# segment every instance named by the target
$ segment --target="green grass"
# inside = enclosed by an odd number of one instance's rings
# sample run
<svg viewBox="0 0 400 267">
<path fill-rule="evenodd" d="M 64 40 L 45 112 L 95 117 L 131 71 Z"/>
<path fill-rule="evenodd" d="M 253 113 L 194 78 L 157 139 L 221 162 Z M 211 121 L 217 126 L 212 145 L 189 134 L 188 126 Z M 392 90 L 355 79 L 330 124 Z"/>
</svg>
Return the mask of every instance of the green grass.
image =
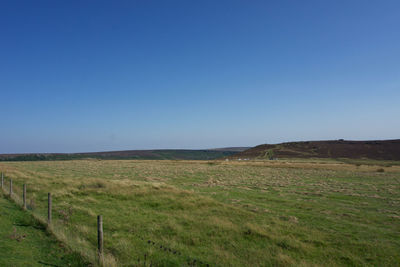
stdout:
<svg viewBox="0 0 400 267">
<path fill-rule="evenodd" d="M 325 266 L 369 266 L 400 266 L 400 166 L 384 167 L 385 172 L 376 172 L 383 166 L 349 164 L 337 161 L 319 161 L 315 159 L 308 161 L 230 162 L 182 161 L 112 161 L 90 160 L 43 162 L 0 162 L 0 169 L 5 171 L 7 177 L 13 177 L 17 195 L 23 183 L 28 183 L 28 199 L 34 199 L 33 212 L 37 216 L 45 216 L 47 192 L 53 192 L 55 234 L 72 247 L 93 260 L 96 246 L 96 214 L 103 214 L 105 246 L 108 265 L 135 266 L 138 262 L 161 266 L 188 265 L 196 261 L 196 266 Z M 66 211 L 70 211 L 70 218 L 65 217 Z"/>
<path fill-rule="evenodd" d="M 45 229 L 31 216 L 14 203 L 7 199 L 0 192 L 0 205 L 1 209 L 0 218 L 0 266 L 8 267 L 15 266 L 88 266 L 82 260 L 79 254 L 72 253 L 53 237 L 46 233 Z"/>
</svg>

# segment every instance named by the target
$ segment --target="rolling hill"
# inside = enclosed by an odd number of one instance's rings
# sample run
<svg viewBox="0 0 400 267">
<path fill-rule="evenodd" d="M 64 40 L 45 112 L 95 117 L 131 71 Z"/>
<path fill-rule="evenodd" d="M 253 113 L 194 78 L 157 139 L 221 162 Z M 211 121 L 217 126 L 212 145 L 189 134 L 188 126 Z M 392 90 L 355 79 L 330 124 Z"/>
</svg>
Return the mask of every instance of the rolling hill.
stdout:
<svg viewBox="0 0 400 267">
<path fill-rule="evenodd" d="M 137 150 L 115 151 L 98 152 L 78 153 L 37 153 L 15 154 L 0 154 L 0 161 L 26 161 L 49 160 L 62 160 L 85 159 L 91 158 L 94 159 L 146 159 L 161 160 L 165 159 L 176 160 L 211 160 L 226 157 L 248 149 L 248 147 L 229 147 L 227 148 L 222 148 L 199 150 L 171 149 L 149 150 Z"/>
<path fill-rule="evenodd" d="M 255 159 L 292 158 L 340 158 L 363 159 L 361 158 L 380 160 L 400 160 L 400 139 L 395 140 L 384 140 L 362 141 L 333 140 L 327 141 L 316 141 L 290 142 L 278 144 L 266 144 L 260 145 L 230 156 L 229 157 L 234 159 L 243 158 Z"/>
</svg>

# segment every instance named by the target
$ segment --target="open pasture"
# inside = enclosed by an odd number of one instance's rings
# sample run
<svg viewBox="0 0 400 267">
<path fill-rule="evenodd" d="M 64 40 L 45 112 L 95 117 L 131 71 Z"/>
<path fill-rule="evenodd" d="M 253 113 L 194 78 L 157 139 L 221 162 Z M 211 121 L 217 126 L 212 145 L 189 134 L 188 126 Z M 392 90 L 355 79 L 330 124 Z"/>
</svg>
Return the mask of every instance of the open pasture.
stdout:
<svg viewBox="0 0 400 267">
<path fill-rule="evenodd" d="M 377 165 L 367 162 L 358 161 L 354 164 L 331 160 L 292 160 L 235 162 L 215 161 L 146 161 L 124 160 L 75 160 L 69 161 L 21 162 L 0 162 L 0 170 L 5 172 L 6 188 L 9 178 L 13 177 L 15 194 L 21 195 L 22 184 L 28 183 L 28 208 L 37 216 L 41 216 L 45 220 L 47 206 L 47 192 L 53 193 L 54 232 L 58 238 L 90 260 L 95 260 L 96 242 L 96 214 L 103 214 L 104 230 L 105 261 L 108 265 L 127 266 L 178 266 L 186 265 L 199 266 L 315 266 L 362 265 L 399 266 L 400 260 L 400 165 L 394 163 Z"/>
</svg>

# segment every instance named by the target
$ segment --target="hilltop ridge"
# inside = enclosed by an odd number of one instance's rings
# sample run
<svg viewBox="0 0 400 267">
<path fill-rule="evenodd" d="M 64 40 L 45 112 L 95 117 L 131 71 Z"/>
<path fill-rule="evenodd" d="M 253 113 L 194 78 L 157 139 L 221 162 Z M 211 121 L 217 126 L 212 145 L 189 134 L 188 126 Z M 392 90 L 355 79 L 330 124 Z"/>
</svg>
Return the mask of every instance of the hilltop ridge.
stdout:
<svg viewBox="0 0 400 267">
<path fill-rule="evenodd" d="M 400 160 L 400 139 L 391 140 L 354 141 L 339 139 L 341 140 L 315 141 L 289 142 L 278 144 L 262 144 L 239 153 L 230 156 L 230 158 L 268 159 L 281 158 L 345 158 L 360 159 L 364 158 L 368 159 L 385 160 Z"/>
<path fill-rule="evenodd" d="M 96 152 L 74 153 L 32 153 L 10 154 L 0 154 L 0 161 L 26 161 L 49 160 L 62 160 L 85 159 L 89 158 L 96 159 L 146 159 L 161 160 L 165 159 L 176 160 L 211 160 L 226 157 L 245 150 L 249 147 L 227 147 L 225 148 L 219 148 L 198 150 L 182 149 L 168 149 L 146 150 L 135 150 L 113 151 Z"/>
</svg>

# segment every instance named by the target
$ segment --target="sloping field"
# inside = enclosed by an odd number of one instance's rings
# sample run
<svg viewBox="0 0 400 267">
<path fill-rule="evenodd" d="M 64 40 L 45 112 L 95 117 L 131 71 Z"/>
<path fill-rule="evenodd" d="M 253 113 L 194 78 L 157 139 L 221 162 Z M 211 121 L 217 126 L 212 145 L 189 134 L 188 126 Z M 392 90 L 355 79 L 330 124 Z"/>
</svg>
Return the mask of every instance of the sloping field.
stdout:
<svg viewBox="0 0 400 267">
<path fill-rule="evenodd" d="M 291 142 L 273 145 L 269 144 L 260 145 L 237 154 L 232 155 L 231 158 L 271 159 L 274 158 L 340 158 L 363 159 L 388 160 L 400 161 L 400 140 L 355 141 L 335 140 L 330 141 L 317 141 L 295 142 Z"/>
<path fill-rule="evenodd" d="M 89 266 L 81 258 L 79 254 L 69 252 L 63 245 L 54 238 L 48 235 L 42 225 L 38 224 L 33 218 L 19 207 L 10 201 L 4 198 L 4 196 L 0 191 L 0 207 L 1 211 L 0 216 L 0 266 L 8 267 L 15 266 Z"/>
<path fill-rule="evenodd" d="M 34 213 L 46 216 L 46 202 L 47 192 L 53 193 L 54 221 L 60 229 L 67 229 L 64 239 L 74 248 L 84 250 L 87 255 L 92 255 L 96 245 L 96 214 L 103 214 L 105 247 L 109 265 L 136 266 L 145 263 L 154 266 L 339 266 L 347 265 L 370 266 L 400 266 L 400 166 L 353 165 L 335 161 L 308 161 L 226 162 L 186 161 L 78 160 L 74 161 L 32 162 L 1 162 L 0 167 L 6 174 L 6 179 L 13 177 L 15 190 L 18 195 L 23 183 L 28 183 L 28 202 Z"/>
</svg>

